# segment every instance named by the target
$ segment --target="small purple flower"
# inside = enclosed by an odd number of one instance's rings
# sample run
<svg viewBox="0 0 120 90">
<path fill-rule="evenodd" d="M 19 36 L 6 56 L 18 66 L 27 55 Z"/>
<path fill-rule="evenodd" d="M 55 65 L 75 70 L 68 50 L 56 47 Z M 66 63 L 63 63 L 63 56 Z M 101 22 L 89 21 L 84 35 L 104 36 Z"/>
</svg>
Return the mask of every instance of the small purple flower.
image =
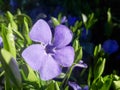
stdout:
<svg viewBox="0 0 120 90">
<path fill-rule="evenodd" d="M 74 67 L 86 68 L 88 67 L 87 64 L 86 64 L 81 60 L 77 65 L 76 63 Z"/>
<path fill-rule="evenodd" d="M 72 90 L 89 90 L 89 87 L 87 85 L 83 87 L 83 88 L 78 85 L 78 84 L 75 83 L 77 82 L 70 82 L 70 80 L 68 84 L 74 89 Z"/>
<path fill-rule="evenodd" d="M 63 24 L 67 22 L 68 21 L 66 16 L 63 16 L 61 20 L 61 24 L 62 22 Z"/>
<path fill-rule="evenodd" d="M 62 25 L 60 25 L 56 26 L 54 36 L 53 38 L 52 35 L 49 25 L 43 20 L 41 19 L 34 24 L 31 31 L 30 32 L 30 37 L 34 42 L 38 42 L 40 44 L 34 44 L 30 46 L 23 51 L 22 56 L 25 60 L 32 68 L 40 73 L 40 76 L 42 80 L 49 80 L 54 78 L 60 75 L 62 67 L 67 67 L 71 66 L 74 60 L 74 51 L 73 47 L 69 46 L 66 46 L 71 42 L 72 38 L 72 33 L 66 26 Z"/>
<path fill-rule="evenodd" d="M 116 40 L 106 40 L 103 44 L 102 46 L 105 52 L 109 54 L 111 54 L 117 51 L 119 47 L 119 46 Z"/>
<path fill-rule="evenodd" d="M 82 89 L 79 85 L 74 82 L 68 82 L 68 83 L 73 89 L 74 90 L 82 90 Z"/>
</svg>

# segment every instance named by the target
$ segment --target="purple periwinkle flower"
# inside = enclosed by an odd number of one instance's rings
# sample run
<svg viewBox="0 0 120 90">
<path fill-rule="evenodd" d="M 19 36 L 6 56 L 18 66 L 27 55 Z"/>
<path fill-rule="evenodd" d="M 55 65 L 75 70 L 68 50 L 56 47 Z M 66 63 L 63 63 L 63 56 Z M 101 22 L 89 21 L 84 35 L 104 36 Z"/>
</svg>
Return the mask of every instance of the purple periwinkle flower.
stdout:
<svg viewBox="0 0 120 90">
<path fill-rule="evenodd" d="M 30 35 L 31 40 L 35 41 L 33 42 L 38 42 L 38 44 L 35 44 L 31 45 L 24 50 L 22 54 L 22 56 L 24 59 L 32 68 L 40 73 L 40 76 L 42 80 L 49 80 L 54 78 L 58 76 L 62 71 L 62 67 L 70 67 L 72 64 L 74 60 L 74 51 L 73 47 L 69 46 L 67 46 L 71 41 L 73 36 L 71 31 L 65 26 L 64 25 L 60 25 L 56 26 L 54 35 L 53 37 L 49 26 L 44 20 L 40 19 L 34 24 L 31 30 L 29 35 Z"/>
<path fill-rule="evenodd" d="M 85 87 L 81 87 L 75 82 L 71 82 L 69 81 L 68 85 L 69 83 L 69 87 L 70 85 L 73 89 L 74 90 L 89 90 L 89 89 L 88 85 L 84 86 Z"/>
<path fill-rule="evenodd" d="M 76 63 L 74 67 L 86 68 L 88 67 L 87 64 L 86 64 L 81 60 L 77 65 Z"/>
<path fill-rule="evenodd" d="M 68 82 L 69 86 L 70 86 L 74 89 L 72 90 L 82 90 L 82 89 L 79 85 L 74 82 Z"/>
<path fill-rule="evenodd" d="M 63 24 L 67 22 L 68 21 L 66 16 L 63 16 L 61 19 L 61 23 L 63 23 Z"/>
<path fill-rule="evenodd" d="M 110 40 L 106 40 L 103 44 L 102 46 L 105 52 L 109 54 L 111 54 L 117 51 L 119 47 L 119 46 L 116 40 L 112 40 L 108 39 Z"/>
</svg>

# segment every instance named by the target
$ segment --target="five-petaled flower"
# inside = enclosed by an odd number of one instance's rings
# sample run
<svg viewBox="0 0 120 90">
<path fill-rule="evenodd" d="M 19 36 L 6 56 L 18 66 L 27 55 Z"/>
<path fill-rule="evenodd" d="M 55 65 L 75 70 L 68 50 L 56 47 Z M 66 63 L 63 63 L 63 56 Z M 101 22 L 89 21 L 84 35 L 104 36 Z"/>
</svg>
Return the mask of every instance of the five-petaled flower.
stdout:
<svg viewBox="0 0 120 90">
<path fill-rule="evenodd" d="M 22 56 L 24 59 L 32 68 L 40 73 L 40 76 L 42 80 L 49 80 L 54 78 L 58 76 L 62 71 L 62 67 L 70 67 L 72 64 L 74 60 L 74 51 L 73 47 L 67 45 L 71 42 L 73 34 L 72 33 L 66 26 L 62 25 L 60 25 L 56 26 L 54 34 L 54 36 L 53 37 L 49 26 L 44 20 L 40 19 L 34 24 L 31 30 L 29 35 L 30 35 L 31 40 L 35 41 L 33 42 L 38 42 L 38 44 L 35 44 L 31 45 L 25 49 L 22 53 Z"/>
</svg>

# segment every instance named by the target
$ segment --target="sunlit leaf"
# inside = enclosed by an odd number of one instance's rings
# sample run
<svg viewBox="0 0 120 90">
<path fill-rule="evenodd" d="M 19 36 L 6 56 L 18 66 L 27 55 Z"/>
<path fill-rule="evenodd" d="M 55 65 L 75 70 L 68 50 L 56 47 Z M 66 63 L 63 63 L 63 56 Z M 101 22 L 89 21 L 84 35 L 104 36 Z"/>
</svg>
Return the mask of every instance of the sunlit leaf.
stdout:
<svg viewBox="0 0 120 90">
<path fill-rule="evenodd" d="M 120 80 L 116 81 L 113 81 L 114 89 L 115 90 L 120 90 Z"/>
<path fill-rule="evenodd" d="M 56 18 L 52 17 L 51 18 L 54 25 L 55 26 L 59 25 L 60 23 Z"/>
<path fill-rule="evenodd" d="M 8 25 L 8 29 L 3 23 L 2 28 L 2 34 L 3 44 L 4 46 L 3 47 L 11 53 L 14 57 L 15 59 L 16 57 L 16 51 L 14 37 L 13 32 L 12 32 L 10 24 Z"/>
<path fill-rule="evenodd" d="M 22 82 L 21 77 L 18 66 L 16 61 L 11 53 L 4 49 L 1 49 L 0 55 L 1 59 L 0 57 L 1 62 L 6 74 L 11 81 L 13 82 L 15 87 L 20 88 L 22 87 Z"/>
<path fill-rule="evenodd" d="M 29 36 L 29 28 L 28 24 L 26 20 L 28 19 L 24 18 L 24 20 L 23 24 L 24 22 L 23 26 L 24 24 L 23 29 L 23 34 L 28 45 L 32 43 L 32 42 Z"/>
<path fill-rule="evenodd" d="M 45 90 L 60 90 L 60 89 L 57 82 L 53 81 L 52 81 Z"/>
<path fill-rule="evenodd" d="M 94 68 L 94 78 L 95 80 L 99 78 L 102 74 L 104 70 L 105 66 L 105 62 L 106 62 L 105 58 L 103 59 L 104 58 L 99 58 Z"/>
<path fill-rule="evenodd" d="M 77 51 L 75 53 L 75 63 L 77 63 L 82 59 L 83 55 L 82 47 L 79 47 Z"/>
<path fill-rule="evenodd" d="M 32 82 L 37 82 L 38 84 L 38 79 L 36 74 L 35 73 L 28 65 L 24 64 L 20 66 L 21 68 L 22 75 L 25 80 Z"/>
<path fill-rule="evenodd" d="M 73 43 L 73 45 L 75 52 L 78 50 L 79 46 L 79 40 L 75 39 Z"/>
</svg>

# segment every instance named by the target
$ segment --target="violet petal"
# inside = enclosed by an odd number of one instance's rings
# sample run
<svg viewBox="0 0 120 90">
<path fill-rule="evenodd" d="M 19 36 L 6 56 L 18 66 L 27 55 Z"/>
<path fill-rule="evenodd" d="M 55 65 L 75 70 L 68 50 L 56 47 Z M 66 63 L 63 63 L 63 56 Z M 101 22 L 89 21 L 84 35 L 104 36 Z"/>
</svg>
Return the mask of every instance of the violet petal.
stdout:
<svg viewBox="0 0 120 90">
<path fill-rule="evenodd" d="M 86 68 L 88 67 L 87 64 L 86 64 L 81 60 L 79 63 L 74 66 L 75 67 Z"/>
<path fill-rule="evenodd" d="M 24 59 L 33 69 L 38 71 L 41 66 L 43 66 L 43 65 L 45 54 L 44 48 L 39 44 L 36 44 L 32 45 L 27 48 L 22 52 L 22 56 Z"/>
<path fill-rule="evenodd" d="M 44 20 L 41 19 L 37 21 L 33 26 L 30 32 L 30 37 L 33 41 L 38 42 L 43 42 L 41 43 L 46 44 L 50 43 L 52 38 L 52 34 L 49 26 Z"/>
<path fill-rule="evenodd" d="M 74 82 L 70 82 L 69 80 L 68 84 L 74 89 L 72 90 L 82 90 L 82 89 L 79 85 Z"/>
<path fill-rule="evenodd" d="M 44 61 L 44 63 L 40 69 L 39 70 L 41 79 L 44 80 L 49 80 L 54 78 L 58 76 L 58 74 L 59 76 L 61 72 L 61 68 L 58 64 L 50 55 L 46 55 L 45 58 L 46 59 L 42 61 Z"/>
<path fill-rule="evenodd" d="M 74 50 L 71 46 L 67 46 L 67 47 L 62 48 L 55 51 L 54 56 L 53 56 L 57 62 L 61 65 L 65 67 L 67 67 L 71 66 L 74 60 Z"/>
<path fill-rule="evenodd" d="M 53 45 L 58 48 L 61 48 L 67 45 L 71 42 L 72 38 L 72 33 L 66 26 L 62 25 L 58 25 L 57 27 L 56 25 L 55 32 L 53 41 Z"/>
</svg>

